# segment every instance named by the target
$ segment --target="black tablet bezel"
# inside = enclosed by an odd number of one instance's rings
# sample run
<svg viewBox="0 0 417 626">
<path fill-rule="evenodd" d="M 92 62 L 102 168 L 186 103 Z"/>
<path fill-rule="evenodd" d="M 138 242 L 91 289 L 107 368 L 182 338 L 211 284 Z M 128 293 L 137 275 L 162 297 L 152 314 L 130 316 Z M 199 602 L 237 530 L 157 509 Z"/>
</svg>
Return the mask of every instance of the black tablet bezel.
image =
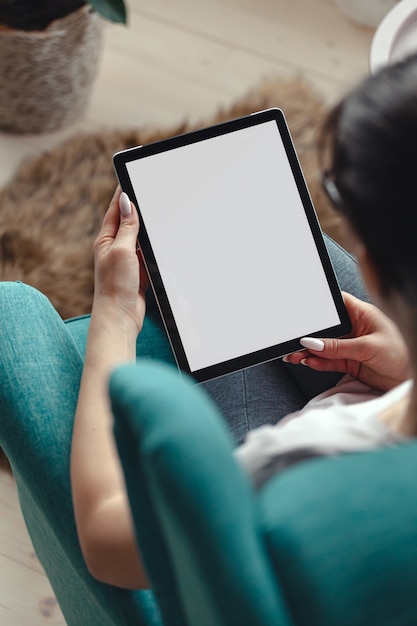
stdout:
<svg viewBox="0 0 417 626">
<path fill-rule="evenodd" d="M 258 364 L 278 358 L 301 348 L 299 341 L 301 337 L 297 337 L 288 341 L 194 371 L 191 370 L 166 292 L 153 250 L 140 209 L 140 203 L 135 193 L 127 168 L 127 163 L 152 155 L 177 148 L 270 121 L 275 121 L 282 140 L 307 219 L 328 283 L 340 321 L 339 325 L 329 328 L 320 329 L 310 336 L 333 337 L 343 336 L 350 332 L 351 325 L 343 299 L 323 237 L 322 233 L 283 112 L 278 108 L 272 108 L 205 128 L 168 138 L 157 142 L 120 151 L 113 156 L 113 164 L 122 189 L 126 192 L 137 208 L 141 223 L 139 239 L 153 291 L 160 310 L 170 344 L 179 369 L 192 376 L 196 381 L 201 382 Z"/>
</svg>

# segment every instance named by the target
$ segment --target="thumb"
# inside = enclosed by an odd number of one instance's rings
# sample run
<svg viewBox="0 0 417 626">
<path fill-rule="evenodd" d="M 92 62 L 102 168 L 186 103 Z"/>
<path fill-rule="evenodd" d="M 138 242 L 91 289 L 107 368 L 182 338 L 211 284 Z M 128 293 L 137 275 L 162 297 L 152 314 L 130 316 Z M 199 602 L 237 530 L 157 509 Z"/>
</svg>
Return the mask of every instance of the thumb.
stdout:
<svg viewBox="0 0 417 626">
<path fill-rule="evenodd" d="M 334 338 L 320 339 L 308 337 L 305 337 L 300 340 L 300 344 L 307 349 L 321 358 L 334 360 L 339 359 L 351 359 L 358 360 L 361 356 L 361 354 L 365 348 L 365 345 L 361 338 Z"/>
<path fill-rule="evenodd" d="M 138 216 L 134 206 L 125 192 L 121 192 L 119 199 L 120 223 L 116 238 L 119 242 L 122 240 L 127 243 L 131 243 L 136 246 L 136 242 L 138 233 Z"/>
<path fill-rule="evenodd" d="M 132 204 L 126 192 L 121 191 L 119 198 L 119 204 L 120 214 L 122 219 L 127 217 L 131 215 L 132 209 Z"/>
</svg>

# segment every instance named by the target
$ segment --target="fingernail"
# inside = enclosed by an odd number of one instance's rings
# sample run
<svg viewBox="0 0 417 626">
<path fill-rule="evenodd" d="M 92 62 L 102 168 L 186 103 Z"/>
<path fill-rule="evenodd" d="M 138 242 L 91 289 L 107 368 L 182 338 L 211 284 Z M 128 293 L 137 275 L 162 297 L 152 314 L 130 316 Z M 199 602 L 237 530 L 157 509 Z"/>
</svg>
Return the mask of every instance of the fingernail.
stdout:
<svg viewBox="0 0 417 626">
<path fill-rule="evenodd" d="M 307 337 L 303 337 L 305 338 L 300 339 L 300 344 L 305 348 L 317 351 L 323 351 L 325 346 L 323 341 L 319 339 Z"/>
<path fill-rule="evenodd" d="M 288 356 L 286 355 L 282 357 L 282 362 L 287 363 L 289 362 Z"/>
<path fill-rule="evenodd" d="M 131 212 L 131 205 L 130 200 L 128 196 L 125 192 L 120 193 L 119 202 L 119 207 L 122 217 L 127 217 Z"/>
<path fill-rule="evenodd" d="M 307 361 L 307 359 L 302 359 L 300 362 L 300 364 L 304 366 L 308 366 Z"/>
</svg>

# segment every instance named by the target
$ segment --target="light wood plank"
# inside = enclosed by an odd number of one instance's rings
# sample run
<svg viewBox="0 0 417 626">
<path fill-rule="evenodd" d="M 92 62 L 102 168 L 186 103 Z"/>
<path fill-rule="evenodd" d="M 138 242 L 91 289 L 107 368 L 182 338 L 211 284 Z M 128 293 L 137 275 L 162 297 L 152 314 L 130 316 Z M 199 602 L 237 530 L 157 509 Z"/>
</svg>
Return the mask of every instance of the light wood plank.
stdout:
<svg viewBox="0 0 417 626">
<path fill-rule="evenodd" d="M 369 49 L 373 31 L 355 25 L 344 17 L 335 6 L 313 1 L 297 0 L 278 0 L 274 3 L 250 3 L 249 9 L 244 5 L 250 0 L 234 0 L 235 6 L 221 2 L 200 0 L 177 0 L 174 4 L 168 0 L 156 0 L 150 5 L 135 5 L 132 21 L 135 15 L 151 16 L 176 27 L 181 31 L 197 34 L 250 53 L 256 58 L 266 58 L 273 61 L 286 61 L 296 72 L 300 69 L 326 76 L 344 84 L 367 72 Z M 260 12 L 266 5 L 269 9 L 264 15 Z"/>
<path fill-rule="evenodd" d="M 42 573 L 42 569 L 37 559 L 26 530 L 20 511 L 18 502 L 16 498 L 16 494 L 14 481 L 10 474 L 2 471 L 1 476 L 0 505 L 0 526 L 2 530 L 2 541 L 0 547 L 0 559 L 5 559 L 11 561 L 35 572 Z M 11 502 L 14 506 L 10 509 Z M 22 537 L 26 540 L 21 541 Z"/>
<path fill-rule="evenodd" d="M 35 554 L 21 514 L 16 492 L 14 480 L 9 472 L 1 470 L 0 476 L 0 623 L 9 626 L 43 626 L 50 625 L 59 626 L 64 625 L 65 621 L 52 591 L 49 583 Z"/>
<path fill-rule="evenodd" d="M 125 63 L 114 85 L 112 98 L 100 112 L 100 117 L 104 122 L 111 118 L 111 111 L 123 110 L 123 120 L 128 119 L 133 122 L 142 121 L 145 111 L 149 111 L 149 97 L 158 105 L 151 110 L 155 118 L 170 122 L 182 115 L 196 119 L 211 113 L 219 106 L 230 102 L 260 82 L 265 77 L 273 78 L 291 76 L 295 73 L 306 76 L 306 72 L 301 68 L 295 68 L 288 61 L 274 60 L 265 56 L 255 56 L 246 50 L 234 48 L 224 42 L 204 39 L 191 32 L 182 32 L 180 37 L 174 25 L 161 22 L 158 27 L 159 40 L 154 38 L 153 20 L 147 16 L 133 17 L 132 22 L 139 30 L 139 21 L 143 32 L 140 42 L 140 54 L 129 58 L 131 42 L 120 33 L 112 37 L 112 44 L 106 52 L 106 58 L 102 65 L 101 83 L 93 97 L 101 98 L 100 89 L 105 82 L 110 89 L 110 81 L 114 80 L 114 65 Z M 311 82 L 327 97 L 336 98 L 334 80 L 317 74 Z M 141 93 L 140 98 L 131 103 L 121 102 L 119 94 L 128 89 L 131 79 L 136 82 Z M 160 45 L 160 39 L 164 40 L 164 49 Z M 184 88 L 188 98 L 184 101 Z M 93 103 L 92 110 L 98 109 Z"/>
</svg>

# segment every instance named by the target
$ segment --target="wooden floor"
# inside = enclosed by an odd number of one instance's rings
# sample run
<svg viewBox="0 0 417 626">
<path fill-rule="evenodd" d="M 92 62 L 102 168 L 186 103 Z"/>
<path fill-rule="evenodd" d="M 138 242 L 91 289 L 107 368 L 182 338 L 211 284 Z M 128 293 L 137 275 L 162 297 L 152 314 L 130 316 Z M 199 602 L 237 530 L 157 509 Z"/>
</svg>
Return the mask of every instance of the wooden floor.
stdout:
<svg viewBox="0 0 417 626">
<path fill-rule="evenodd" d="M 229 103 L 268 76 L 302 75 L 332 101 L 368 72 L 368 55 L 373 32 L 352 22 L 340 13 L 334 0 L 174 0 L 151 0 L 126 0 L 130 10 L 129 27 L 106 25 L 100 69 L 86 116 L 72 127 L 57 133 L 39 136 L 15 136 L 0 134 L 0 187 L 11 178 L 24 158 L 41 153 L 77 133 L 102 128 L 135 127 L 150 124 L 167 126 L 184 119 L 200 120 L 214 112 L 221 105 Z M 12 477 L 5 470 L 0 470 L 0 624 L 6 626 L 35 626 L 65 623 L 33 550 L 21 517 Z"/>
</svg>

